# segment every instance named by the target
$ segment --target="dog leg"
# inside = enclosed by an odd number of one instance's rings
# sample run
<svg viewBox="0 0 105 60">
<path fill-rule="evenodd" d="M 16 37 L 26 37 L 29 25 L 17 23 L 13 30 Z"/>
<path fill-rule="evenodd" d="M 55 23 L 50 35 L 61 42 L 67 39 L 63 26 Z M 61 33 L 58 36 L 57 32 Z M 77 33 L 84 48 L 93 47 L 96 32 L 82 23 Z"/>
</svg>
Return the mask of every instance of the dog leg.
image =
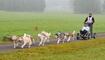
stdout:
<svg viewBox="0 0 105 60">
<path fill-rule="evenodd" d="M 61 40 L 62 39 L 58 38 L 57 44 L 59 44 Z"/>
<path fill-rule="evenodd" d="M 39 46 L 41 46 L 43 42 L 42 43 L 42 39 L 39 44 Z"/>
<path fill-rule="evenodd" d="M 14 42 L 14 48 L 16 48 L 16 44 L 14 40 L 13 44 Z"/>
<path fill-rule="evenodd" d="M 75 40 L 75 37 L 73 35 L 72 39 Z"/>
<path fill-rule="evenodd" d="M 41 46 L 43 43 L 44 38 L 40 38 L 41 42 L 40 40 L 39 46 Z"/>
<path fill-rule="evenodd" d="M 70 42 L 71 38 L 72 37 L 68 37 L 67 42 Z"/>
<path fill-rule="evenodd" d="M 45 37 L 43 41 L 43 45 L 44 47 L 46 40 L 47 42 L 47 37 Z"/>
<path fill-rule="evenodd" d="M 48 37 L 46 42 L 50 42 L 49 38 Z"/>
<path fill-rule="evenodd" d="M 18 42 L 14 41 L 14 47 L 15 49 L 18 45 Z"/>
<path fill-rule="evenodd" d="M 25 48 L 23 47 L 27 44 L 25 43 L 21 46 L 21 48 Z"/>
<path fill-rule="evenodd" d="M 32 44 L 32 40 L 31 42 L 30 40 L 28 48 L 30 48 Z"/>
<path fill-rule="evenodd" d="M 42 44 L 43 47 L 45 44 L 45 39 Z"/>
<path fill-rule="evenodd" d="M 63 43 L 66 41 L 67 37 L 68 36 L 64 36 Z"/>
</svg>

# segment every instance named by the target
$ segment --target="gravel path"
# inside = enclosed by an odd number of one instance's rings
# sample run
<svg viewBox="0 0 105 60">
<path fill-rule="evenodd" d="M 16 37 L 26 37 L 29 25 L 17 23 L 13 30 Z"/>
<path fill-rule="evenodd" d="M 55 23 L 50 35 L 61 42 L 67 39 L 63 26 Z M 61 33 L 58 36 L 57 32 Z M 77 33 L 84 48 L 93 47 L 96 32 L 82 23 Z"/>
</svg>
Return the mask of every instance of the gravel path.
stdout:
<svg viewBox="0 0 105 60">
<path fill-rule="evenodd" d="M 13 44 L 1 44 L 0 47 L 0 52 L 3 52 L 13 50 L 17 50 L 13 48 Z M 105 38 L 105 33 L 97 33 L 96 36 L 96 38 Z M 47 42 L 46 45 L 51 44 L 56 44 L 56 41 L 55 40 L 51 40 L 48 44 Z M 38 47 L 38 43 L 40 43 L 38 41 L 36 42 L 31 46 L 34 47 Z M 80 41 L 80 40 L 76 40 L 72 42 L 79 41 Z"/>
</svg>

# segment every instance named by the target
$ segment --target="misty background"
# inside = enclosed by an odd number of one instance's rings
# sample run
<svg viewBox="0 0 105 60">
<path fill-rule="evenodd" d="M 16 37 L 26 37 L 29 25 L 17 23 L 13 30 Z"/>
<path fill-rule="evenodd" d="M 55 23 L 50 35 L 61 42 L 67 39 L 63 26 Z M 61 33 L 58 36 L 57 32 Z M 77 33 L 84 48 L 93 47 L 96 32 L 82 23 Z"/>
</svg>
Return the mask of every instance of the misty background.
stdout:
<svg viewBox="0 0 105 60">
<path fill-rule="evenodd" d="M 88 12 L 97 13 L 101 13 L 105 12 L 105 0 L 0 0 L 0 10 L 3 11 L 14 11 L 29 12 L 42 12 L 57 11 L 62 11 L 60 12 L 65 11 L 63 12 L 67 11 L 65 12 L 81 13 L 90 13 Z"/>
</svg>

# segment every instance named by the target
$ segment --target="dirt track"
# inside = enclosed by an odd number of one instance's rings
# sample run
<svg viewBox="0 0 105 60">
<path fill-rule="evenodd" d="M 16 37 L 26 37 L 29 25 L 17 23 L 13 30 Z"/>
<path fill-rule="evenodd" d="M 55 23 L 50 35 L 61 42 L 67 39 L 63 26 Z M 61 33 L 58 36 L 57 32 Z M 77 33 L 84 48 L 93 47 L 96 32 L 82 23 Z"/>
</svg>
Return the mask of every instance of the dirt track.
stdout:
<svg viewBox="0 0 105 60">
<path fill-rule="evenodd" d="M 13 48 L 13 44 L 4 44 L 2 45 L 1 43 L 0 48 L 0 52 L 3 52 L 13 50 L 17 50 Z M 96 36 L 96 38 L 105 38 L 105 33 L 97 33 Z M 52 40 L 48 43 L 46 43 L 46 45 L 51 44 L 56 44 L 56 41 L 54 39 L 52 42 Z M 35 41 L 32 47 L 38 47 L 38 42 L 39 44 L 38 40 L 36 43 Z M 79 41 L 80 41 L 80 40 L 76 40 L 72 42 Z"/>
</svg>

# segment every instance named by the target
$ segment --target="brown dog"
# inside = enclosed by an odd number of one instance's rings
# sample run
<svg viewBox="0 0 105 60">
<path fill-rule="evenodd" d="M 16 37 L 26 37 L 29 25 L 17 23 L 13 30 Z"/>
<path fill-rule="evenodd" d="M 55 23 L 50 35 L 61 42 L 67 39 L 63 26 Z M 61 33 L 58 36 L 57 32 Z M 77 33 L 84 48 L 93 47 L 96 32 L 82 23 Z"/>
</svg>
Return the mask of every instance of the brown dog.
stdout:
<svg viewBox="0 0 105 60">
<path fill-rule="evenodd" d="M 70 40 L 75 40 L 75 33 L 77 32 L 73 31 L 72 33 L 68 32 L 70 33 L 65 33 L 65 39 L 68 43 Z"/>
</svg>

